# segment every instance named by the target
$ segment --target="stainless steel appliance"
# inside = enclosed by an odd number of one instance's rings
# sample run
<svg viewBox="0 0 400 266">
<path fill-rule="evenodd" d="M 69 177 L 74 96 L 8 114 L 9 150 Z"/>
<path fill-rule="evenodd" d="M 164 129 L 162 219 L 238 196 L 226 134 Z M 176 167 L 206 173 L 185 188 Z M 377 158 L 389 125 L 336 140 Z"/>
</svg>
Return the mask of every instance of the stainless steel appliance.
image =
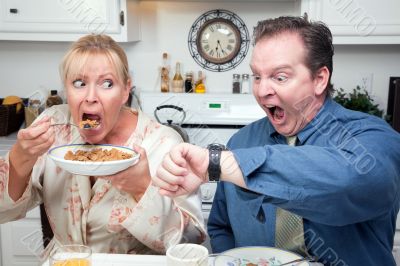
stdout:
<svg viewBox="0 0 400 266">
<path fill-rule="evenodd" d="M 242 127 L 260 118 L 265 117 L 265 112 L 259 107 L 252 94 L 204 94 L 182 93 L 161 93 L 141 92 L 140 97 L 141 107 L 144 112 L 154 117 L 154 112 L 159 106 L 166 105 L 172 105 L 180 107 L 184 110 L 186 117 L 180 126 L 187 132 L 191 143 L 205 147 L 211 143 L 217 143 L 226 144 L 230 137 Z M 210 183 L 203 184 L 201 188 L 203 212 L 205 218 L 208 218 L 216 188 L 216 183 Z M 165 121 L 169 120 L 176 121 L 181 121 L 182 117 L 182 112 L 169 108 L 157 111 L 157 115 L 161 121 Z"/>
<path fill-rule="evenodd" d="M 389 88 L 388 98 L 387 111 L 387 115 L 388 121 L 396 131 L 400 132 L 400 77 L 390 77 Z"/>
</svg>

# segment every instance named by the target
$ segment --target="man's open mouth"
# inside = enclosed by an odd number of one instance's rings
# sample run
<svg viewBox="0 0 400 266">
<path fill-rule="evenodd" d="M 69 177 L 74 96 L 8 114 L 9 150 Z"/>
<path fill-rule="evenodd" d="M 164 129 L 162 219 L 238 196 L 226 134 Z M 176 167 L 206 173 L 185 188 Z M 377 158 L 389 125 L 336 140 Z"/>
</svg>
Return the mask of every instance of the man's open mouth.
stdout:
<svg viewBox="0 0 400 266">
<path fill-rule="evenodd" d="M 285 112 L 281 107 L 277 106 L 270 105 L 266 105 L 266 107 L 271 117 L 275 120 L 280 120 L 284 118 Z"/>
</svg>

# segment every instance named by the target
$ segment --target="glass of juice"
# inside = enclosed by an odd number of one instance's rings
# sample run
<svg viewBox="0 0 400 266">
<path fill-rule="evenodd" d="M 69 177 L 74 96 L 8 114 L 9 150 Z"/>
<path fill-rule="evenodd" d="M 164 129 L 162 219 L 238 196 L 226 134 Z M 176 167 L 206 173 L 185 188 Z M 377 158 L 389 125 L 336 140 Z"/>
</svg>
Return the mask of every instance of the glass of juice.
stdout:
<svg viewBox="0 0 400 266">
<path fill-rule="evenodd" d="M 92 251 L 90 247 L 83 245 L 74 244 L 72 245 L 64 245 L 56 248 L 50 253 L 49 262 L 49 266 L 91 266 Z"/>
</svg>

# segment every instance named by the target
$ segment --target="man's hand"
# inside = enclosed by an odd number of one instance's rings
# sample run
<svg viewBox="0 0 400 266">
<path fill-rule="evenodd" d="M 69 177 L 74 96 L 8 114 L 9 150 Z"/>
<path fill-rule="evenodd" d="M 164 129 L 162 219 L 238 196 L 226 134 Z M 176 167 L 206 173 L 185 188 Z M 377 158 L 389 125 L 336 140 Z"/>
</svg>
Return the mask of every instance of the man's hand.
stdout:
<svg viewBox="0 0 400 266">
<path fill-rule="evenodd" d="M 190 194 L 196 191 L 202 183 L 206 182 L 207 172 L 209 161 L 209 154 L 207 149 L 186 143 L 181 143 L 172 149 L 164 158 L 157 171 L 156 176 L 152 178 L 154 185 L 160 187 L 160 194 L 172 197 L 174 197 L 186 194 Z"/>
</svg>

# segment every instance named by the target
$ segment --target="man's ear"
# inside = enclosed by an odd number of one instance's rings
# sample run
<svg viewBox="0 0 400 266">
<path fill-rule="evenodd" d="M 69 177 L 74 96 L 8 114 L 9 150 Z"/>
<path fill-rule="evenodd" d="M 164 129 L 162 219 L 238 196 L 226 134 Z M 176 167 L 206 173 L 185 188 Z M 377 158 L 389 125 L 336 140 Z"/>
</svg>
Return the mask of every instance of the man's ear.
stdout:
<svg viewBox="0 0 400 266">
<path fill-rule="evenodd" d="M 317 72 L 314 79 L 314 91 L 316 96 L 319 96 L 323 94 L 327 89 L 330 73 L 329 69 L 325 66 L 322 66 Z"/>
</svg>

